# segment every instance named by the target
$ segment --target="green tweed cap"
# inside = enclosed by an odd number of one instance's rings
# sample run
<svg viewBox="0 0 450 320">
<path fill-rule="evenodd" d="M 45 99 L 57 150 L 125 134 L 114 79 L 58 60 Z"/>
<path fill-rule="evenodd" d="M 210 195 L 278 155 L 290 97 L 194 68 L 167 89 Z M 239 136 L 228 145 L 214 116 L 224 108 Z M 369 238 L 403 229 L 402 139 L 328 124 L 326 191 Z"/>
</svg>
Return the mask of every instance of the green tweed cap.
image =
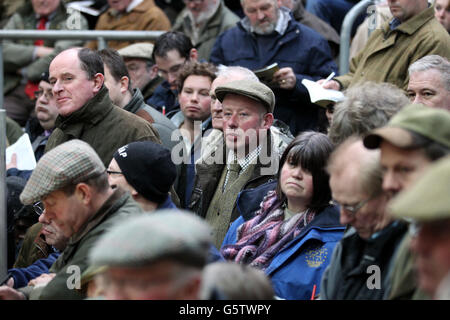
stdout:
<svg viewBox="0 0 450 320">
<path fill-rule="evenodd" d="M 38 163 L 20 196 L 21 202 L 26 205 L 32 204 L 44 198 L 51 193 L 64 187 L 70 184 L 81 182 L 104 173 L 106 169 L 103 163 L 93 148 L 88 143 L 75 139 L 64 143 L 45 153 Z"/>
<path fill-rule="evenodd" d="M 430 221 L 450 218 L 450 198 L 449 194 L 450 186 L 450 155 L 433 164 L 417 182 L 412 186 L 398 195 L 391 203 L 390 208 L 395 217 L 408 217 L 420 221 Z"/>
<path fill-rule="evenodd" d="M 402 148 L 415 148 L 413 137 L 410 133 L 410 131 L 417 133 L 433 141 L 450 148 L 450 113 L 446 110 L 428 107 L 422 104 L 409 104 L 401 109 L 397 114 L 393 116 L 386 126 L 381 128 L 375 129 L 364 138 L 364 144 L 367 148 L 372 149 L 378 148 L 382 140 L 385 140 L 397 147 Z"/>
<path fill-rule="evenodd" d="M 259 102 L 266 108 L 268 112 L 273 113 L 275 104 L 275 96 L 273 92 L 269 87 L 264 84 L 260 82 L 251 81 L 245 80 L 237 80 L 225 84 L 225 85 L 217 87 L 215 90 L 216 98 L 222 103 L 226 95 L 226 94 L 230 93 L 238 95 L 242 95 Z"/>
<path fill-rule="evenodd" d="M 154 212 L 128 218 L 125 222 L 117 224 L 101 237 L 90 252 L 90 263 L 93 265 L 113 267 L 139 267 L 146 266 L 164 259 L 173 260 L 188 265 L 201 267 L 205 265 L 209 251 L 212 231 L 206 221 L 188 211 L 165 209 Z"/>
<path fill-rule="evenodd" d="M 118 50 L 119 55 L 120 55 L 124 58 L 134 58 L 152 60 L 152 54 L 154 46 L 153 44 L 149 43 L 141 42 L 143 43 L 138 43 L 132 44 L 128 46 Z"/>
</svg>

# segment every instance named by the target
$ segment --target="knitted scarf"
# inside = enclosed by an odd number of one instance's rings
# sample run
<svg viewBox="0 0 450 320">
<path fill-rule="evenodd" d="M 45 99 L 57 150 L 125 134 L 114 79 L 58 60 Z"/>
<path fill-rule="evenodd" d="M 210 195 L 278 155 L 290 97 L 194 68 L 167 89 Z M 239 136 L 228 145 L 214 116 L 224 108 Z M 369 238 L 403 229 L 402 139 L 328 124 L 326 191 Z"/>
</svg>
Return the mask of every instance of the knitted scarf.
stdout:
<svg viewBox="0 0 450 320">
<path fill-rule="evenodd" d="M 260 209 L 256 213 L 255 217 L 244 223 L 237 229 L 237 240 L 235 244 L 227 245 L 222 248 L 221 253 L 226 260 L 232 260 L 239 263 L 244 263 L 262 270 L 266 269 L 276 254 L 287 244 L 292 240 L 299 235 L 303 228 L 311 222 L 315 214 L 307 209 L 306 211 L 297 214 L 285 221 L 284 218 L 284 207 L 282 202 L 278 200 L 275 190 L 268 192 L 261 203 Z"/>
</svg>

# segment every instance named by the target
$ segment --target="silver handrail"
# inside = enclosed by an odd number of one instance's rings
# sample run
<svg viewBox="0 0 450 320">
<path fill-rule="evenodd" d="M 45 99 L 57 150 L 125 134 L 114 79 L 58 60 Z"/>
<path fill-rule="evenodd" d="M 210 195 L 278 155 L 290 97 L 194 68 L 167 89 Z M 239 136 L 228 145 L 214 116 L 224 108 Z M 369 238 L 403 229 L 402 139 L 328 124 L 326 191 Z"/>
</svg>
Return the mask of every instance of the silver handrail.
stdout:
<svg viewBox="0 0 450 320">
<path fill-rule="evenodd" d="M 340 75 L 348 73 L 349 69 L 350 41 L 351 41 L 351 32 L 354 22 L 360 14 L 366 10 L 368 6 L 374 4 L 374 0 L 362 0 L 357 4 L 347 13 L 345 17 L 341 28 L 340 43 L 339 68 Z"/>
</svg>

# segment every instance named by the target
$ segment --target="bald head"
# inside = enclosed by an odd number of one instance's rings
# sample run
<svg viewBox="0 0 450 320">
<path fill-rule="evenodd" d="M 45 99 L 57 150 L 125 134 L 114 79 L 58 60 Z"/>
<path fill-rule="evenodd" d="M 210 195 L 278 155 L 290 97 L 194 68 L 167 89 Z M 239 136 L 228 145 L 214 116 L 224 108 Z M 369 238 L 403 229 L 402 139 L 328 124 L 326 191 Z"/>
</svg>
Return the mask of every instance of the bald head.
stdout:
<svg viewBox="0 0 450 320">
<path fill-rule="evenodd" d="M 378 149 L 372 150 L 365 148 L 360 137 L 352 136 L 346 140 L 331 154 L 327 169 L 330 175 L 330 185 L 332 178 L 336 183 L 336 180 L 344 181 L 348 184 L 352 184 L 357 187 L 359 193 L 362 193 L 367 196 L 371 196 L 380 193 L 382 189 L 382 174 L 379 163 L 380 153 Z"/>
<path fill-rule="evenodd" d="M 355 228 L 359 236 L 364 239 L 368 239 L 373 234 L 377 231 L 382 229 L 390 222 L 390 218 L 386 216 L 386 203 L 387 199 L 382 192 L 382 174 L 379 164 L 379 154 L 378 150 L 369 150 L 365 148 L 360 138 L 350 137 L 339 146 L 331 155 L 327 169 L 330 174 L 330 185 L 333 199 L 340 204 L 340 222 L 344 225 L 350 225 Z"/>
<path fill-rule="evenodd" d="M 56 99 L 56 104 L 60 115 L 66 117 L 78 110 L 97 94 L 103 86 L 104 74 L 103 62 L 98 52 L 85 48 L 74 48 L 65 50 L 58 54 L 52 61 L 49 68 L 49 81 L 53 88 L 53 93 Z"/>
</svg>

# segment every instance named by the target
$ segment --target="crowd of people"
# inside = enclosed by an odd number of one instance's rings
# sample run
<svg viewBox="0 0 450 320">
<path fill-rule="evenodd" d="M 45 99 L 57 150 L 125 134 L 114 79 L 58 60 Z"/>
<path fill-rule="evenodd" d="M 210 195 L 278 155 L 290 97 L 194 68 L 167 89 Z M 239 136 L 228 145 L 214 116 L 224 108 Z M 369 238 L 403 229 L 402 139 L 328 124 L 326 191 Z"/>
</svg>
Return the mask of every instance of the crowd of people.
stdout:
<svg viewBox="0 0 450 320">
<path fill-rule="evenodd" d="M 31 171 L 20 167 L 22 154 L 13 154 L 6 166 L 8 273 L 0 288 L 0 299 L 171 299 L 214 300 L 243 299 L 331 300 L 450 299 L 450 206 L 448 195 L 450 175 L 450 0 L 390 0 L 377 2 L 375 8 L 388 9 L 383 22 L 366 37 L 370 16 L 359 16 L 353 28 L 354 41 L 349 73 L 339 75 L 337 63 L 340 28 L 347 12 L 359 1 L 351 0 L 241 0 L 238 8 L 220 0 L 184 0 L 167 7 L 163 1 L 145 0 L 95 1 L 98 18 L 79 13 L 74 25 L 70 0 L 33 0 L 1 3 L 3 29 L 56 30 L 87 29 L 104 30 L 152 30 L 165 31 L 154 42 L 108 41 L 106 49 L 98 50 L 98 41 L 64 40 L 4 40 L 4 108 L 7 114 L 6 138 L 8 147 L 27 133 L 37 164 Z M 343 101 L 314 104 L 302 80 L 311 80 L 324 89 L 343 91 Z"/>
</svg>

